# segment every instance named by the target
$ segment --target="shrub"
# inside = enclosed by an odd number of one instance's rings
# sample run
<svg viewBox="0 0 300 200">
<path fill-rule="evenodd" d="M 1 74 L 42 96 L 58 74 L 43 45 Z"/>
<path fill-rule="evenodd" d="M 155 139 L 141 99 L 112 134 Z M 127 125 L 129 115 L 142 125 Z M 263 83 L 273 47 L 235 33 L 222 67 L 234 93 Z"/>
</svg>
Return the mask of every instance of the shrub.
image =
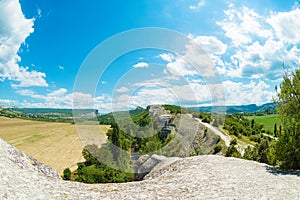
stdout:
<svg viewBox="0 0 300 200">
<path fill-rule="evenodd" d="M 228 157 L 234 157 L 241 158 L 241 154 L 239 152 L 236 148 L 235 146 L 231 145 L 230 145 L 225 153 L 225 156 Z"/>
<path fill-rule="evenodd" d="M 230 141 L 230 145 L 237 145 L 237 141 L 234 137 L 234 139 Z"/>
<path fill-rule="evenodd" d="M 66 168 L 63 172 L 63 179 L 66 180 L 70 180 L 71 178 L 71 170 L 68 168 Z"/>
<path fill-rule="evenodd" d="M 213 154 L 216 154 L 222 150 L 222 146 L 221 145 L 217 145 L 214 147 L 214 150 Z"/>
<path fill-rule="evenodd" d="M 210 123 L 210 119 L 208 117 L 204 117 L 202 121 L 202 122 L 206 123 Z"/>
</svg>

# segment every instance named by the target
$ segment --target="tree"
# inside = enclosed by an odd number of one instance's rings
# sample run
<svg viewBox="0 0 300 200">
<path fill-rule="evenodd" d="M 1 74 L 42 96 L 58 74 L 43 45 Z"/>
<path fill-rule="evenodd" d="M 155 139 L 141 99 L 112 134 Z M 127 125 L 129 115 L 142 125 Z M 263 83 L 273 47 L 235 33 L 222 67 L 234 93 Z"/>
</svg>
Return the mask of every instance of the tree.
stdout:
<svg viewBox="0 0 300 200">
<path fill-rule="evenodd" d="M 277 134 L 277 124 L 275 122 L 274 127 L 274 135 L 276 138 Z"/>
<path fill-rule="evenodd" d="M 226 151 L 225 154 L 226 157 L 234 157 L 241 158 L 241 154 L 240 153 L 237 149 L 236 147 L 237 143 L 237 141 L 238 140 L 234 139 L 230 141 L 230 145 Z"/>
<path fill-rule="evenodd" d="M 279 134 L 281 134 L 282 130 L 282 126 L 280 124 L 279 129 Z"/>
<path fill-rule="evenodd" d="M 234 145 L 233 146 L 237 145 L 237 139 L 233 138 L 235 139 L 233 139 L 230 141 L 230 145 Z"/>
<path fill-rule="evenodd" d="M 254 128 L 254 124 L 255 122 L 253 118 L 251 121 L 251 126 L 252 130 Z"/>
<path fill-rule="evenodd" d="M 214 127 L 218 127 L 219 125 L 217 119 L 214 119 L 212 124 Z"/>
<path fill-rule="evenodd" d="M 87 166 L 95 164 L 98 164 L 99 163 L 99 159 L 98 161 L 97 156 L 100 155 L 99 150 L 100 149 L 96 146 L 98 145 L 93 144 L 91 145 L 89 145 L 85 146 L 82 152 L 82 154 L 85 159 L 85 165 Z"/>
<path fill-rule="evenodd" d="M 276 152 L 275 152 L 277 160 L 279 161 L 282 168 L 289 169 L 300 169 L 300 67 L 296 71 L 291 74 L 285 73 L 283 80 L 280 86 L 280 90 L 277 91 L 277 96 L 274 100 L 276 107 L 278 113 L 282 123 L 282 131 L 279 135 L 278 141 L 276 145 Z"/>
</svg>

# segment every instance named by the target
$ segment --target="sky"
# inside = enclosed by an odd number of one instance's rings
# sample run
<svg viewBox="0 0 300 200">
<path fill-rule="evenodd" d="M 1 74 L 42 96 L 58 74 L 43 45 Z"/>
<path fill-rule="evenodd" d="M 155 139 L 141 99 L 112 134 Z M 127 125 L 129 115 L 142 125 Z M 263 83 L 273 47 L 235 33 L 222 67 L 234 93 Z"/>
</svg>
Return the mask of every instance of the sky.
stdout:
<svg viewBox="0 0 300 200">
<path fill-rule="evenodd" d="M 91 0 L 87 1 L 77 0 L 68 1 L 64 0 L 0 0 L 0 106 L 59 108 L 72 108 L 75 103 L 78 108 L 97 108 L 102 113 L 114 110 L 121 110 L 153 104 L 175 104 L 184 106 L 261 104 L 271 102 L 275 94 L 275 86 L 280 84 L 285 71 L 293 71 L 300 63 L 300 2 L 293 0 L 280 1 L 268 0 L 230 0 L 226 1 L 216 0 L 151 0 L 127 1 L 115 0 L 107 1 Z M 175 39 L 179 35 L 187 38 L 189 42 L 179 47 L 180 42 Z M 143 45 L 134 50 L 133 46 L 142 44 L 152 42 L 151 48 Z M 156 36 L 151 30 L 162 30 L 162 35 Z M 204 51 L 205 55 L 196 50 L 199 46 Z M 114 60 L 104 63 L 115 54 Z M 101 52 L 106 44 L 108 48 Z M 122 49 L 131 50 L 124 53 Z M 159 48 L 162 44 L 166 48 Z M 166 33 L 166 37 L 161 36 Z"/>
</svg>

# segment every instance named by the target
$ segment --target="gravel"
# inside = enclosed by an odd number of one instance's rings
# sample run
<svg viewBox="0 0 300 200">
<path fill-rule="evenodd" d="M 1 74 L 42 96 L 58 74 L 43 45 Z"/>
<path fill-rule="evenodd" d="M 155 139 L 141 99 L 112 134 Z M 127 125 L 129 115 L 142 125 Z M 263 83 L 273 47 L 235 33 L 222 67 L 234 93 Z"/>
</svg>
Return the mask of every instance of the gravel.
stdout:
<svg viewBox="0 0 300 200">
<path fill-rule="evenodd" d="M 228 158 L 220 156 L 198 156 L 186 158 L 173 159 L 168 165 L 164 165 L 159 169 L 149 173 L 144 181 L 116 184 L 95 184 L 95 185 L 64 181 L 60 179 L 55 171 L 24 154 L 0 139 L 0 199 L 300 199 L 300 173 L 284 173 L 273 170 L 270 166 L 256 162 L 243 160 L 235 158 Z"/>
</svg>

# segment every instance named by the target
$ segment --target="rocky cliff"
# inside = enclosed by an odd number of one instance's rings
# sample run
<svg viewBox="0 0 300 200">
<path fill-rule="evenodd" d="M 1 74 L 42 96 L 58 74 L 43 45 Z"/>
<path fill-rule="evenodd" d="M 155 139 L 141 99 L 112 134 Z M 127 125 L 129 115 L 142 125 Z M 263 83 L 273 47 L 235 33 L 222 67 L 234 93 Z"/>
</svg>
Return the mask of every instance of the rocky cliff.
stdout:
<svg viewBox="0 0 300 200">
<path fill-rule="evenodd" d="M 169 160 L 162 160 L 163 164 L 158 164 L 156 168 L 149 173 L 143 181 L 118 184 L 104 184 L 90 185 L 81 183 L 62 181 L 54 170 L 19 151 L 12 146 L 0 139 L 0 199 L 300 199 L 300 173 L 284 173 L 273 170 L 270 166 L 256 162 L 218 156 L 198 156 L 186 158 L 181 158 Z"/>
</svg>

